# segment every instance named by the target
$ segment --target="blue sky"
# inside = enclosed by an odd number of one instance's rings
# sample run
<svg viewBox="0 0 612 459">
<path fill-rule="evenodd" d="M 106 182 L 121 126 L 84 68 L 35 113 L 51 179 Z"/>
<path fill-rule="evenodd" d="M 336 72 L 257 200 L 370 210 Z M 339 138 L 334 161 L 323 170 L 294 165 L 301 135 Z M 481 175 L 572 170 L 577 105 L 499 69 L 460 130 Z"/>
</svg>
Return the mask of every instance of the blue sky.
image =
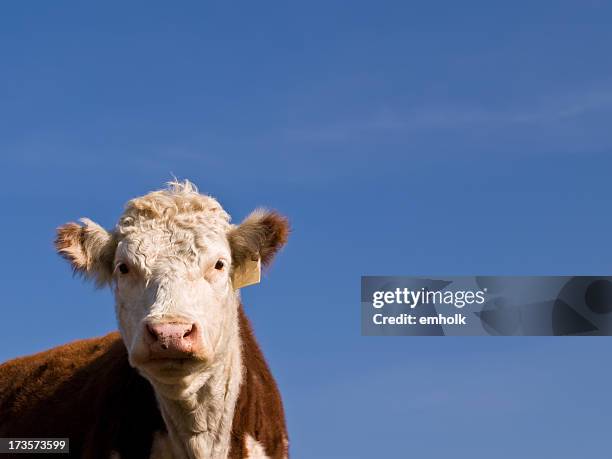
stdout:
<svg viewBox="0 0 612 459">
<path fill-rule="evenodd" d="M 16 3 L 0 6 L 0 163 L 3 173 L 1 237 L 4 243 L 0 276 L 3 280 L 0 361 L 72 340 L 102 334 L 115 328 L 111 295 L 71 277 L 69 268 L 52 250 L 55 226 L 85 216 L 112 228 L 126 200 L 161 186 L 173 176 L 192 179 L 204 191 L 216 196 L 237 222 L 259 204 L 276 208 L 290 216 L 295 233 L 261 284 L 242 291 L 246 307 L 284 396 L 294 458 L 424 458 L 609 457 L 609 411 L 612 404 L 609 338 L 377 338 L 360 336 L 359 284 L 361 275 L 609 274 L 611 265 L 612 75 L 612 5 L 605 1 L 568 2 L 192 2 Z"/>
</svg>

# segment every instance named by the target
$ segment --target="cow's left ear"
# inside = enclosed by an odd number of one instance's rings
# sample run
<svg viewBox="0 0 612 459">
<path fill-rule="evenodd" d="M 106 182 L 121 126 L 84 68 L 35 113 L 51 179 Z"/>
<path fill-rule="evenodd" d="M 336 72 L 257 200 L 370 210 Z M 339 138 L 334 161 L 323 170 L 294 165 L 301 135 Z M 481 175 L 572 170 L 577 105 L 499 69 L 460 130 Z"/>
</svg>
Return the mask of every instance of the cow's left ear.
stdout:
<svg viewBox="0 0 612 459">
<path fill-rule="evenodd" d="M 269 265 L 279 249 L 283 247 L 287 241 L 290 230 L 288 219 L 277 212 L 263 209 L 257 209 L 248 216 L 241 224 L 229 231 L 228 238 L 232 254 L 232 263 L 234 269 L 241 267 L 246 261 L 260 259 L 264 266 Z"/>
<path fill-rule="evenodd" d="M 113 234 L 89 219 L 84 218 L 80 220 L 82 225 L 72 222 L 65 224 L 57 229 L 57 236 L 55 240 L 56 251 L 69 262 L 76 273 L 82 274 L 85 278 L 94 280 L 98 287 L 108 284 L 112 278 L 113 263 L 117 242 Z"/>
</svg>

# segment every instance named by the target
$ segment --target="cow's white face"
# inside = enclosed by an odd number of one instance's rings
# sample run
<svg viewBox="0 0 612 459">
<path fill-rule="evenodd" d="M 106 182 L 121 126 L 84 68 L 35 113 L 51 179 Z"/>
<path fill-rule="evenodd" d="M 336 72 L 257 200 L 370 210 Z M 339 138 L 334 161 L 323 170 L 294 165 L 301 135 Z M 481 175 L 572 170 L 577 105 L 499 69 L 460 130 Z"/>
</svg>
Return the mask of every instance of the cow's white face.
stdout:
<svg viewBox="0 0 612 459">
<path fill-rule="evenodd" d="M 224 349 L 235 330 L 238 300 L 230 278 L 231 252 L 224 226 L 212 218 L 212 223 L 203 218 L 202 224 L 193 228 L 161 227 L 157 225 L 145 230 L 135 229 L 118 242 L 113 265 L 113 285 L 116 301 L 116 312 L 120 330 L 129 353 L 130 363 L 151 379 L 167 384 L 178 382 L 214 362 Z"/>
<path fill-rule="evenodd" d="M 207 369 L 223 358 L 232 339 L 237 339 L 239 294 L 232 283 L 232 272 L 240 268 L 246 260 L 260 257 L 264 264 L 269 263 L 277 250 L 285 243 L 288 231 L 287 220 L 273 212 L 256 211 L 239 226 L 230 225 L 228 215 L 214 199 L 200 194 L 187 182 L 183 184 L 174 183 L 169 190 L 155 192 L 129 202 L 114 231 L 108 232 L 88 219 L 82 219 L 84 226 L 69 222 L 58 230 L 57 248 L 72 264 L 75 269 L 100 284 L 111 285 L 116 299 L 116 313 L 121 334 L 127 348 L 131 365 L 135 367 L 157 387 L 163 387 L 166 396 L 173 398 L 187 398 L 201 386 Z"/>
</svg>

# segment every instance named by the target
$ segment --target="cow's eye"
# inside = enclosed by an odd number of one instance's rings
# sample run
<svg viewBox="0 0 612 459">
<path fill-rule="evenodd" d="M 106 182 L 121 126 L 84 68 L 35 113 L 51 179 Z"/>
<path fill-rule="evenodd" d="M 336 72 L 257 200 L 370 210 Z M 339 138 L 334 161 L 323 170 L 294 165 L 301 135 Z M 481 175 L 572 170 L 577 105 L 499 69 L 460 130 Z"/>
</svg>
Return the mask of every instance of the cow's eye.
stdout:
<svg viewBox="0 0 612 459">
<path fill-rule="evenodd" d="M 215 269 L 218 270 L 222 270 L 225 266 L 225 262 L 222 260 L 218 260 L 215 265 Z"/>
<path fill-rule="evenodd" d="M 129 269 L 127 265 L 128 264 L 122 263 L 118 265 L 118 269 L 121 274 L 127 274 L 129 271 Z"/>
</svg>

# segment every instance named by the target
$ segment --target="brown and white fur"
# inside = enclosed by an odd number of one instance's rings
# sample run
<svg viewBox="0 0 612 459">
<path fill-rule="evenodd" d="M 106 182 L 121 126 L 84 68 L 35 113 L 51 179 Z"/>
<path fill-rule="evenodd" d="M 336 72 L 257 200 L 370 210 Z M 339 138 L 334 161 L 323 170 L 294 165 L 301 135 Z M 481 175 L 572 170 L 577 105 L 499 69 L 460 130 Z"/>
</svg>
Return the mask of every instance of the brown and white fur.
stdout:
<svg viewBox="0 0 612 459">
<path fill-rule="evenodd" d="M 241 225 L 230 225 L 230 218 L 215 199 L 200 194 L 188 180 L 130 201 L 114 230 L 109 232 L 90 220 L 82 219 L 82 224 L 69 223 L 59 228 L 56 243 L 57 251 L 68 260 L 76 271 L 100 286 L 109 285 L 114 291 L 119 332 L 100 338 L 76 342 L 43 353 L 10 361 L 0 367 L 0 437 L 70 437 L 73 457 L 110 458 L 287 458 L 288 442 L 281 398 L 243 310 L 233 276 L 250 260 L 260 259 L 267 266 L 288 238 L 288 220 L 273 211 L 255 210 Z"/>
</svg>

